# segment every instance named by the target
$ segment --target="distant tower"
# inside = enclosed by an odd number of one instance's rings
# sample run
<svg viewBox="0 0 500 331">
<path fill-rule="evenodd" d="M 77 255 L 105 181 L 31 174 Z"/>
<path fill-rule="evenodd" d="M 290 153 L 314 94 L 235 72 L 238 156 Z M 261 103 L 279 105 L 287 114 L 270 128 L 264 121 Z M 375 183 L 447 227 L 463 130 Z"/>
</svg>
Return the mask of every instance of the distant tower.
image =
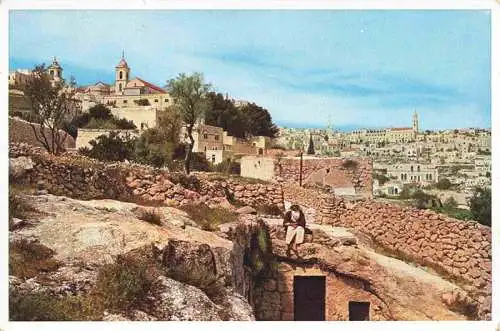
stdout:
<svg viewBox="0 0 500 331">
<path fill-rule="evenodd" d="M 414 110 L 413 117 L 413 129 L 417 134 L 419 131 L 419 124 L 418 113 L 415 111 Z"/>
<path fill-rule="evenodd" d="M 124 52 L 122 52 L 122 57 L 120 61 L 116 67 L 115 68 L 115 93 L 118 94 L 123 94 L 123 92 L 129 79 L 129 75 L 130 69 L 124 57 Z"/>
<path fill-rule="evenodd" d="M 62 68 L 57 61 L 56 57 L 54 57 L 53 60 L 52 64 L 47 68 L 50 78 L 51 81 L 60 81 L 62 78 L 62 73 L 63 69 Z"/>
</svg>

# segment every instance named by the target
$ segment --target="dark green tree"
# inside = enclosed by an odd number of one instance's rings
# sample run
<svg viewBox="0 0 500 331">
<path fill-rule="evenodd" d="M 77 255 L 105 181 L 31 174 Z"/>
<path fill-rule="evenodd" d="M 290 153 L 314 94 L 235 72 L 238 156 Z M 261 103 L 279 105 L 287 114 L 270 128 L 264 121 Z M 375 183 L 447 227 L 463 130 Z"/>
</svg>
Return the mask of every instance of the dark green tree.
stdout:
<svg viewBox="0 0 500 331">
<path fill-rule="evenodd" d="M 113 131 L 108 135 L 102 135 L 91 141 L 89 143 L 92 147 L 84 147 L 79 149 L 79 152 L 84 155 L 104 161 L 116 161 L 133 160 L 136 141 L 136 138 L 132 138 L 129 134 L 121 134 L 117 131 Z"/>
<path fill-rule="evenodd" d="M 484 188 L 476 187 L 473 196 L 469 200 L 469 206 L 474 220 L 484 225 L 491 227 L 491 188 Z"/>
<path fill-rule="evenodd" d="M 255 136 L 265 136 L 275 138 L 279 130 L 275 124 L 273 124 L 271 116 L 268 110 L 253 103 L 249 103 L 242 107 L 241 106 L 241 110 L 244 115 L 246 119 L 247 129 L 249 134 Z"/>
<path fill-rule="evenodd" d="M 314 144 L 312 136 L 312 133 L 310 133 L 310 137 L 307 153 L 309 155 L 314 155 L 315 153 Z"/>
</svg>

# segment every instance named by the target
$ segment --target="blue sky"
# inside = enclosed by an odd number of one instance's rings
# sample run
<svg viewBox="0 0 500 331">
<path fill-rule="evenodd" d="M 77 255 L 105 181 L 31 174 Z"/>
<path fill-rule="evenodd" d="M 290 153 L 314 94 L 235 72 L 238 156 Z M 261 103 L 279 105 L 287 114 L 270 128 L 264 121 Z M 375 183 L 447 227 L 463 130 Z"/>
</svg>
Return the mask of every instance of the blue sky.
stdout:
<svg viewBox="0 0 500 331">
<path fill-rule="evenodd" d="M 252 101 L 268 109 L 276 123 L 302 127 L 325 126 L 329 116 L 336 128 L 358 127 L 411 126 L 411 113 L 417 109 L 424 129 L 491 126 L 490 52 L 490 11 L 313 11 L 238 11 L 234 10 L 216 11 L 67 11 L 12 11 L 10 17 L 10 40 L 9 55 L 10 69 L 32 67 L 37 63 L 48 62 L 57 55 L 67 77 L 73 74 L 80 85 L 100 81 L 111 82 L 123 49 L 133 75 L 161 86 L 181 72 L 203 72 L 207 81 L 213 84 L 215 89 L 236 98 Z"/>
</svg>

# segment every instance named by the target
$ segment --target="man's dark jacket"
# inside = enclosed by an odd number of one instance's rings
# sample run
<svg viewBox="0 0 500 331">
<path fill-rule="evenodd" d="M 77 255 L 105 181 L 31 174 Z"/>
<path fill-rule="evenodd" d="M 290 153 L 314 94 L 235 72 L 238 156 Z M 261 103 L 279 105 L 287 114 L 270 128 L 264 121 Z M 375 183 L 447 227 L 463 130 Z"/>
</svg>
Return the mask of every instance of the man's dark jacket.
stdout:
<svg viewBox="0 0 500 331">
<path fill-rule="evenodd" d="M 306 222 L 304 214 L 301 210 L 300 213 L 300 215 L 298 220 L 295 222 L 293 221 L 291 216 L 292 211 L 287 211 L 284 216 L 284 219 L 283 226 L 286 226 L 295 224 L 299 226 L 301 226 L 305 228 Z"/>
</svg>

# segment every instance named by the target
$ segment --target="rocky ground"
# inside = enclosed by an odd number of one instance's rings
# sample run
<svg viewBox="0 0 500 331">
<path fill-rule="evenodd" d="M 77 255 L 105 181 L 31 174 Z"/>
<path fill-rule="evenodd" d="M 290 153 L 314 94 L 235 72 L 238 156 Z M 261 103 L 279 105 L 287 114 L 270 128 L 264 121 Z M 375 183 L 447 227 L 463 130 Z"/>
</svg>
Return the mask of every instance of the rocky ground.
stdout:
<svg viewBox="0 0 500 331">
<path fill-rule="evenodd" d="M 166 320 L 256 320 L 256 309 L 262 303 L 248 302 L 248 295 L 252 281 L 244 261 L 245 247 L 235 239 L 234 230 L 239 228 L 244 234 L 251 231 L 260 216 L 248 215 L 256 211 L 246 207 L 241 209 L 240 221 L 233 223 L 223 223 L 216 232 L 205 231 L 183 211 L 168 207 L 149 207 L 113 200 L 79 200 L 39 192 L 18 194 L 18 198 L 36 210 L 12 221 L 9 240 L 11 248 L 10 289 L 17 311 L 11 318 L 20 319 L 28 304 L 23 298 L 34 298 L 39 307 L 41 298 L 48 300 L 47 307 L 54 305 L 48 298 L 78 302 L 79 315 L 66 312 L 55 315 L 44 316 L 33 313 L 27 319 Z M 309 225 L 314 240 L 301 246 L 298 257 L 287 257 L 281 218 L 264 218 L 272 241 L 272 252 L 277 260 L 292 265 L 316 264 L 326 271 L 365 282 L 368 289 L 376 295 L 382 306 L 378 319 L 395 320 L 463 320 L 468 318 L 476 303 L 460 288 L 436 275 L 402 261 L 379 254 L 370 247 L 369 240 L 352 230 L 313 223 Z M 133 304 L 124 304 L 127 298 L 116 298 L 130 283 L 146 283 L 135 292 Z M 48 253 L 40 257 L 46 263 L 40 267 L 40 261 L 29 270 L 29 263 L 36 263 L 22 255 L 33 247 Z M 102 292 L 110 298 L 96 307 L 91 298 Z M 142 270 L 146 270 L 145 280 L 130 275 L 142 274 Z M 91 313 L 85 314 L 87 304 Z"/>
<path fill-rule="evenodd" d="M 108 200 L 81 201 L 63 197 L 45 194 L 21 196 L 38 210 L 37 218 L 18 220 L 16 228 L 9 233 L 11 248 L 20 242 L 41 244 L 54 252 L 53 259 L 59 262 L 59 268 L 48 272 L 41 271 L 38 275 L 28 278 L 10 274 L 10 290 L 25 294 L 42 293 L 61 296 L 76 296 L 90 291 L 95 285 L 101 268 L 116 262 L 118 258 L 139 250 L 145 252 L 149 258 L 155 258 L 163 272 L 153 281 L 155 287 L 145 295 L 144 300 L 127 311 L 103 311 L 102 320 L 254 320 L 252 309 L 246 300 L 231 286 L 233 278 L 245 276 L 234 274 L 232 264 L 234 252 L 232 242 L 213 233 L 201 230 L 183 211 L 167 207 L 156 208 L 142 207 L 135 204 Z M 158 225 L 148 222 L 143 215 L 148 212 L 159 215 Z M 218 288 L 217 299 L 207 288 Z"/>
</svg>

